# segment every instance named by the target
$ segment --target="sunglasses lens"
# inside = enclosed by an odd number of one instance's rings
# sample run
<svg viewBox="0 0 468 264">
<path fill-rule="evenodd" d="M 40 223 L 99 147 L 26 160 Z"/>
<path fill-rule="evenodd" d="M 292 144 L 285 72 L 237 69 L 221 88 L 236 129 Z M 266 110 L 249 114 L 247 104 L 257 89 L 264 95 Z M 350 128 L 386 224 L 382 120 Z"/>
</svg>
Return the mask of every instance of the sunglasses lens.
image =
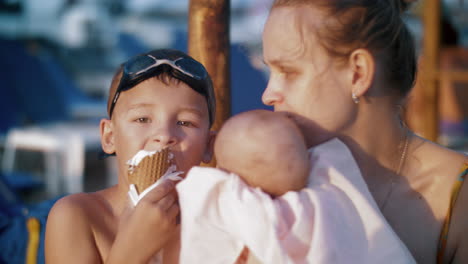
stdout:
<svg viewBox="0 0 468 264">
<path fill-rule="evenodd" d="M 192 74 L 195 79 L 201 80 L 207 77 L 207 74 L 203 66 L 199 63 L 195 61 L 190 59 L 185 58 L 175 62 L 176 65 L 181 68 L 185 71 L 191 74 Z"/>
<path fill-rule="evenodd" d="M 132 59 L 128 62 L 125 65 L 125 67 L 126 73 L 131 75 L 142 70 L 147 68 L 154 64 L 154 59 L 150 57 L 146 56 L 139 56 L 137 57 Z"/>
</svg>

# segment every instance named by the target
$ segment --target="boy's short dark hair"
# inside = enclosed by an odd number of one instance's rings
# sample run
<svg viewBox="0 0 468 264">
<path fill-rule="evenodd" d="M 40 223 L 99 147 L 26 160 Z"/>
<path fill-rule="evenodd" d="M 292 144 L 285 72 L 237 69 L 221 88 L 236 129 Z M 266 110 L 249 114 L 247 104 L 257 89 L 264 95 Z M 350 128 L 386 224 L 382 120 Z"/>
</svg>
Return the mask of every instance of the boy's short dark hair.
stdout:
<svg viewBox="0 0 468 264">
<path fill-rule="evenodd" d="M 170 79 L 175 79 L 183 82 L 195 91 L 205 97 L 208 108 L 210 127 L 214 124 L 216 107 L 214 90 L 211 78 L 203 65 L 188 55 L 181 51 L 172 49 L 158 49 L 132 57 L 121 65 L 115 73 L 110 87 L 107 108 L 109 118 L 111 118 L 114 107 L 121 92 L 128 90 L 132 88 L 141 82 L 150 78 L 155 77 L 167 84 Z"/>
</svg>

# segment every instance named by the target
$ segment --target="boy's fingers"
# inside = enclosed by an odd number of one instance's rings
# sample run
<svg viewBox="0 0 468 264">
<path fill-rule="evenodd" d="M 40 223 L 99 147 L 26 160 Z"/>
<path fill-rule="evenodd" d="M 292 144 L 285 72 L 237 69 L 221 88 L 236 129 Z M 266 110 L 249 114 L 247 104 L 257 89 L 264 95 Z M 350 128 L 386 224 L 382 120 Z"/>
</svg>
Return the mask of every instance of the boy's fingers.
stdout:
<svg viewBox="0 0 468 264">
<path fill-rule="evenodd" d="M 173 190 L 175 186 L 174 182 L 171 180 L 164 180 L 162 183 L 157 186 L 152 190 L 145 195 L 142 199 L 147 201 L 156 202 L 160 200 Z"/>
<path fill-rule="evenodd" d="M 179 215 L 180 209 L 178 204 L 176 203 L 174 203 L 167 211 L 168 218 L 170 219 L 174 219 L 176 220 L 176 224 L 178 224 L 177 217 Z"/>
<path fill-rule="evenodd" d="M 158 206 L 165 211 L 169 209 L 173 204 L 177 204 L 176 199 L 176 197 L 175 192 L 171 192 L 164 197 L 158 201 Z"/>
</svg>

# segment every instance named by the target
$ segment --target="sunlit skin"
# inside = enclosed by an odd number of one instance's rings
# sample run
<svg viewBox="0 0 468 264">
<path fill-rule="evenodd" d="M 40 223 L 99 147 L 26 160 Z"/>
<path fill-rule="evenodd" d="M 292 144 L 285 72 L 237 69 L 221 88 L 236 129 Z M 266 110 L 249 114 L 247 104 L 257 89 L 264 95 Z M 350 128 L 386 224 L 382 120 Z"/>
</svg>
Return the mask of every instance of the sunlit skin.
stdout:
<svg viewBox="0 0 468 264">
<path fill-rule="evenodd" d="M 385 217 L 419 263 L 435 263 L 440 231 L 448 208 L 452 188 L 462 164 L 467 158 L 463 155 L 438 146 L 411 133 L 401 126 L 398 112 L 397 99 L 385 92 L 389 85 L 381 76 L 382 68 L 371 52 L 364 49 L 357 49 L 351 52 L 348 60 L 338 60 L 330 56 L 318 40 L 316 29 L 321 28 L 328 17 L 319 9 L 310 5 L 299 5 L 295 7 L 288 6 L 277 7 L 272 10 L 264 28 L 263 39 L 263 60 L 270 70 L 270 79 L 262 99 L 265 104 L 274 106 L 275 111 L 289 111 L 304 132 L 308 147 L 336 136 L 348 145 L 360 167 L 364 178 L 378 205 L 387 204 L 382 210 Z M 465 187 L 456 206 L 447 251 L 446 260 L 454 258 L 455 263 L 468 263 L 467 238 L 468 234 L 467 207 L 460 206 L 468 202 L 468 194 Z M 401 145 L 408 136 L 408 147 L 400 174 L 395 174 L 402 154 Z M 353 92 L 361 99 L 356 105 L 350 97 Z"/>
<path fill-rule="evenodd" d="M 118 184 L 104 190 L 93 193 L 84 193 L 67 196 L 56 203 L 49 216 L 46 237 L 46 263 L 148 263 L 158 251 L 164 249 L 164 263 L 178 263 L 179 245 L 180 247 L 178 218 L 179 212 L 174 183 L 168 180 L 147 194 L 135 208 L 131 208 L 128 197 L 127 161 L 141 149 L 152 150 L 169 147 L 174 154 L 175 162 L 179 170 L 186 172 L 193 166 L 198 165 L 203 161 L 209 162 L 211 158 L 211 143 L 214 135 L 209 129 L 209 121 L 207 105 L 203 96 L 197 93 L 184 83 L 171 80 L 166 85 L 155 77 L 142 82 L 130 90 L 121 93 L 113 113 L 112 120 L 105 119 L 101 120 L 101 141 L 104 152 L 115 153 L 118 165 Z"/>
<path fill-rule="evenodd" d="M 186 172 L 195 164 L 199 164 L 204 157 L 209 160 L 210 156 L 205 155 L 206 146 L 209 139 L 209 130 L 208 111 L 204 97 L 188 87 L 185 83 L 181 82 L 176 86 L 167 86 L 157 79 L 153 78 L 139 84 L 138 89 L 131 89 L 122 93 L 114 110 L 115 117 L 111 120 L 112 139 L 119 164 L 119 175 L 126 175 L 127 166 L 126 161 L 130 159 L 141 149 L 149 151 L 169 147 L 174 156 L 178 170 Z"/>
<path fill-rule="evenodd" d="M 320 125 L 320 129 L 325 129 L 329 131 L 335 131 L 347 129 L 349 125 L 347 121 L 351 115 L 355 115 L 356 111 L 349 99 L 349 88 L 342 84 L 349 76 L 328 57 L 324 48 L 316 44 L 316 39 L 307 32 L 302 33 L 298 31 L 301 21 L 308 23 L 313 27 L 316 21 L 310 21 L 305 18 L 316 16 L 312 13 L 310 14 L 305 11 L 288 9 L 277 9 L 271 15 L 263 35 L 264 51 L 264 61 L 270 69 L 270 78 L 268 86 L 263 95 L 263 100 L 266 105 L 274 105 L 276 111 L 286 111 L 303 114 Z M 329 138 L 323 138 L 324 135 L 316 137 L 309 133 L 305 136 L 309 146 L 314 145 Z M 274 20 L 276 16 L 279 20 L 286 17 L 293 23 L 285 23 Z M 314 130 L 314 124 L 299 123 L 307 128 Z M 349 116 L 344 116 L 341 112 L 347 112 Z M 322 111 L 325 106 L 328 111 Z M 304 26 L 302 30 L 309 30 Z M 308 34 L 306 39 L 304 34 Z"/>
</svg>

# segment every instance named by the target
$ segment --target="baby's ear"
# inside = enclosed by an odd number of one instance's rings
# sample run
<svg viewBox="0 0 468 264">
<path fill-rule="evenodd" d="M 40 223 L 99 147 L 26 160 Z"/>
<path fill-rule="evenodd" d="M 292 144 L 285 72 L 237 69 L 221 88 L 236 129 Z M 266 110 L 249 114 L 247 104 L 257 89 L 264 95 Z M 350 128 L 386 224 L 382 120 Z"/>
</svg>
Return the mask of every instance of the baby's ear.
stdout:
<svg viewBox="0 0 468 264">
<path fill-rule="evenodd" d="M 101 119 L 100 124 L 101 145 L 104 152 L 108 154 L 112 154 L 115 153 L 115 147 L 114 142 L 113 129 L 111 120 L 107 119 Z"/>
<path fill-rule="evenodd" d="M 207 144 L 207 145 L 204 152 L 202 161 L 205 163 L 210 163 L 213 157 L 214 148 L 214 144 L 217 132 L 213 131 L 210 131 L 208 135 Z"/>
</svg>

